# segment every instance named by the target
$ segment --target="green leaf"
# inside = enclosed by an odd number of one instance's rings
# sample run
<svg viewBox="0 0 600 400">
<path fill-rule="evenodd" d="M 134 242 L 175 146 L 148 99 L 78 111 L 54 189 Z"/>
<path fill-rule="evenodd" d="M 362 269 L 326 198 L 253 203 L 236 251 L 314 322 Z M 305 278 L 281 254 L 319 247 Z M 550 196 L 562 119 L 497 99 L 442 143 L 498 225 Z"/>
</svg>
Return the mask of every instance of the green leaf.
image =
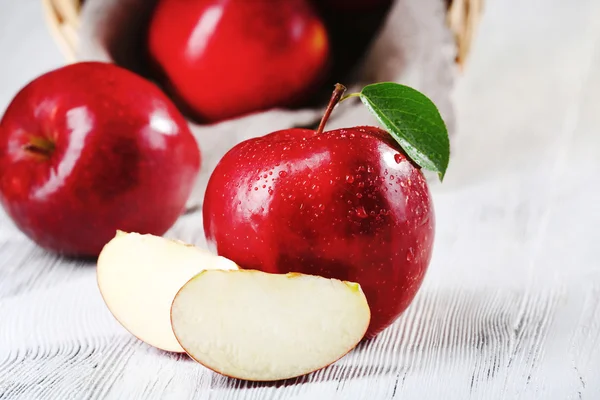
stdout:
<svg viewBox="0 0 600 400">
<path fill-rule="evenodd" d="M 385 82 L 366 86 L 360 93 L 361 100 L 377 118 L 381 124 L 385 127 L 411 159 L 421 167 L 438 173 L 439 178 L 442 182 L 449 162 L 450 150 L 448 133 L 444 122 L 437 108 L 429 98 L 415 89 L 397 83 Z"/>
</svg>

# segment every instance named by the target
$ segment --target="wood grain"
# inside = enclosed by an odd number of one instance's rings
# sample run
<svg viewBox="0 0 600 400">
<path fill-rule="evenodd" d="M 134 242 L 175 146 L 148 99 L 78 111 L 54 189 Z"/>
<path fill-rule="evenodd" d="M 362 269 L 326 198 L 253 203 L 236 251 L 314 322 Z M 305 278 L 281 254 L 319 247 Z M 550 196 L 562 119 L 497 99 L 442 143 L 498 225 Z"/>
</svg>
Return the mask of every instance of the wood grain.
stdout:
<svg viewBox="0 0 600 400">
<path fill-rule="evenodd" d="M 486 1 L 486 9 L 465 75 L 456 92 L 460 130 L 453 145 L 453 159 L 444 185 L 432 184 L 437 216 L 436 249 L 425 283 L 411 307 L 392 327 L 330 367 L 299 379 L 273 384 L 246 383 L 216 375 L 181 355 L 166 354 L 137 341 L 118 325 L 104 306 L 96 286 L 94 265 L 49 255 L 31 243 L 0 212 L 0 399 L 471 399 L 600 399 L 600 189 L 597 182 L 600 171 L 600 27 L 597 23 L 600 3 L 593 0 L 578 0 L 577 5 L 559 0 L 535 1 Z M 167 235 L 203 245 L 202 222 L 199 212 L 183 217 Z"/>
</svg>

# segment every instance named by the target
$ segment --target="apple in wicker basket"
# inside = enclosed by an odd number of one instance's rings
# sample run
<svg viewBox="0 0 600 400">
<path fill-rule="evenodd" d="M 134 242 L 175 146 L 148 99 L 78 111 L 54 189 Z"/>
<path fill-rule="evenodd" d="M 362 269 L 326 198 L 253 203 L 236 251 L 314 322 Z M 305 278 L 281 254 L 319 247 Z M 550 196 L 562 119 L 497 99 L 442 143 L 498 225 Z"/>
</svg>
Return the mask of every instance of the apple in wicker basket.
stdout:
<svg viewBox="0 0 600 400">
<path fill-rule="evenodd" d="M 157 5 L 150 23 L 148 35 L 148 48 L 152 63 L 168 91 L 180 102 L 182 107 L 201 121 L 217 121 L 275 107 L 295 106 L 308 98 L 318 87 L 325 75 L 328 66 L 329 46 L 326 28 L 307 0 L 288 0 L 284 1 L 262 0 L 197 0 L 193 1 L 177 0 L 160 0 Z"/>
<path fill-rule="evenodd" d="M 183 211 L 199 170 L 200 152 L 185 120 L 169 99 L 154 85 L 133 73 L 112 64 L 87 62 L 67 66 L 42 75 L 23 88 L 11 102 L 0 122 L 0 201 L 7 213 L 24 233 L 44 248 L 69 255 L 96 256 L 118 229 L 160 235 L 170 228 Z"/>
</svg>

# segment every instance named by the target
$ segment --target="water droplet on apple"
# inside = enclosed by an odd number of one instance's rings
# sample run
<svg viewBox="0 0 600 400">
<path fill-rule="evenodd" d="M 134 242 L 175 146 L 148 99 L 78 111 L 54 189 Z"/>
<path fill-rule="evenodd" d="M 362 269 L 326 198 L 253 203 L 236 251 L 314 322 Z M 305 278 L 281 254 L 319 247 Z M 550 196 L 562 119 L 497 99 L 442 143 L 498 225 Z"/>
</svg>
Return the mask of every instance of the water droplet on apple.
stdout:
<svg viewBox="0 0 600 400">
<path fill-rule="evenodd" d="M 394 156 L 394 159 L 396 163 L 400 164 L 402 161 L 402 155 L 400 153 L 396 153 Z"/>
<path fill-rule="evenodd" d="M 372 173 L 373 172 L 373 168 L 371 166 L 367 166 L 367 171 L 368 173 Z"/>
<path fill-rule="evenodd" d="M 390 177 L 390 180 L 394 180 L 395 178 L 395 176 L 394 175 L 390 175 L 389 179 Z"/>
<path fill-rule="evenodd" d="M 258 187 L 254 187 L 254 190 L 257 191 L 258 189 Z"/>
<path fill-rule="evenodd" d="M 356 215 L 360 218 L 364 218 L 363 219 L 368 217 L 368 215 L 364 207 L 363 206 L 359 206 L 361 207 L 356 208 L 355 213 L 356 211 Z"/>
<path fill-rule="evenodd" d="M 407 253 L 406 260 L 406 261 L 411 262 L 414 258 L 414 252 L 412 247 L 410 248 L 409 248 Z"/>
<path fill-rule="evenodd" d="M 271 195 L 273 194 L 273 191 L 270 187 L 268 190 L 268 194 Z"/>
<path fill-rule="evenodd" d="M 346 182 L 350 184 L 352 184 L 353 183 L 355 178 L 354 177 L 353 175 L 346 175 Z"/>
<path fill-rule="evenodd" d="M 365 171 L 365 167 L 363 166 L 359 166 L 357 170 L 360 172 L 364 172 Z"/>
<path fill-rule="evenodd" d="M 358 185 L 359 188 L 363 188 L 365 186 L 364 182 L 359 182 Z"/>
<path fill-rule="evenodd" d="M 309 198 L 307 199 L 313 199 L 313 197 L 314 197 L 312 193 L 309 193 L 307 197 Z"/>
<path fill-rule="evenodd" d="M 360 193 L 356 193 L 356 197 L 360 199 L 360 197 L 361 199 L 363 195 Z"/>
<path fill-rule="evenodd" d="M 286 176 L 287 176 L 287 172 L 285 171 L 279 171 L 278 175 L 282 178 Z"/>
<path fill-rule="evenodd" d="M 266 189 L 266 185 L 262 185 L 263 190 L 265 187 Z"/>
<path fill-rule="evenodd" d="M 273 173 L 273 171 L 269 171 L 269 175 L 272 175 Z"/>
<path fill-rule="evenodd" d="M 384 175 L 388 175 L 388 170 L 386 170 L 388 169 L 384 170 Z"/>
<path fill-rule="evenodd" d="M 325 210 L 325 206 L 323 204 L 319 204 L 318 206 L 319 210 L 323 211 Z"/>
</svg>

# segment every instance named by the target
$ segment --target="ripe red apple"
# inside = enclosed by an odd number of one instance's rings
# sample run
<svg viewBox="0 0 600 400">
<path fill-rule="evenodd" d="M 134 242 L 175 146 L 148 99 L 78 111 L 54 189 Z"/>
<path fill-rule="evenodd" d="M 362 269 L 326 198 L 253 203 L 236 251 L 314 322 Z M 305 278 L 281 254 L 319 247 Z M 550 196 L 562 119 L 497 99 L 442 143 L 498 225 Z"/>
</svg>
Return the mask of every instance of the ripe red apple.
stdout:
<svg viewBox="0 0 600 400">
<path fill-rule="evenodd" d="M 370 307 L 372 316 L 367 336 L 372 337 L 395 320 L 411 302 L 421 284 L 431 256 L 434 236 L 434 211 L 426 181 L 420 169 L 413 164 L 390 135 L 379 128 L 366 126 L 324 132 L 302 129 L 283 130 L 242 142 L 227 153 L 217 166 L 209 181 L 204 202 L 204 227 L 207 238 L 219 254 L 234 261 L 241 267 L 276 273 L 297 272 L 356 282 L 362 286 Z"/>
<path fill-rule="evenodd" d="M 71 255 L 96 256 L 118 229 L 160 235 L 167 231 L 182 212 L 199 170 L 200 160 L 199 150 L 185 120 L 172 103 L 156 86 L 131 72 L 111 64 L 88 62 L 66 66 L 38 77 L 19 92 L 9 106 L 0 122 L 0 202 L 19 228 L 43 248 Z"/>
<path fill-rule="evenodd" d="M 270 108 L 293 106 L 307 98 L 318 85 L 326 72 L 329 52 L 328 38 L 324 25 L 307 0 L 290 0 L 274 2 L 270 0 L 194 0 L 160 0 L 156 8 L 149 29 L 148 46 L 151 60 L 161 72 L 169 90 L 196 118 L 207 121 L 216 121 Z"/>
</svg>

